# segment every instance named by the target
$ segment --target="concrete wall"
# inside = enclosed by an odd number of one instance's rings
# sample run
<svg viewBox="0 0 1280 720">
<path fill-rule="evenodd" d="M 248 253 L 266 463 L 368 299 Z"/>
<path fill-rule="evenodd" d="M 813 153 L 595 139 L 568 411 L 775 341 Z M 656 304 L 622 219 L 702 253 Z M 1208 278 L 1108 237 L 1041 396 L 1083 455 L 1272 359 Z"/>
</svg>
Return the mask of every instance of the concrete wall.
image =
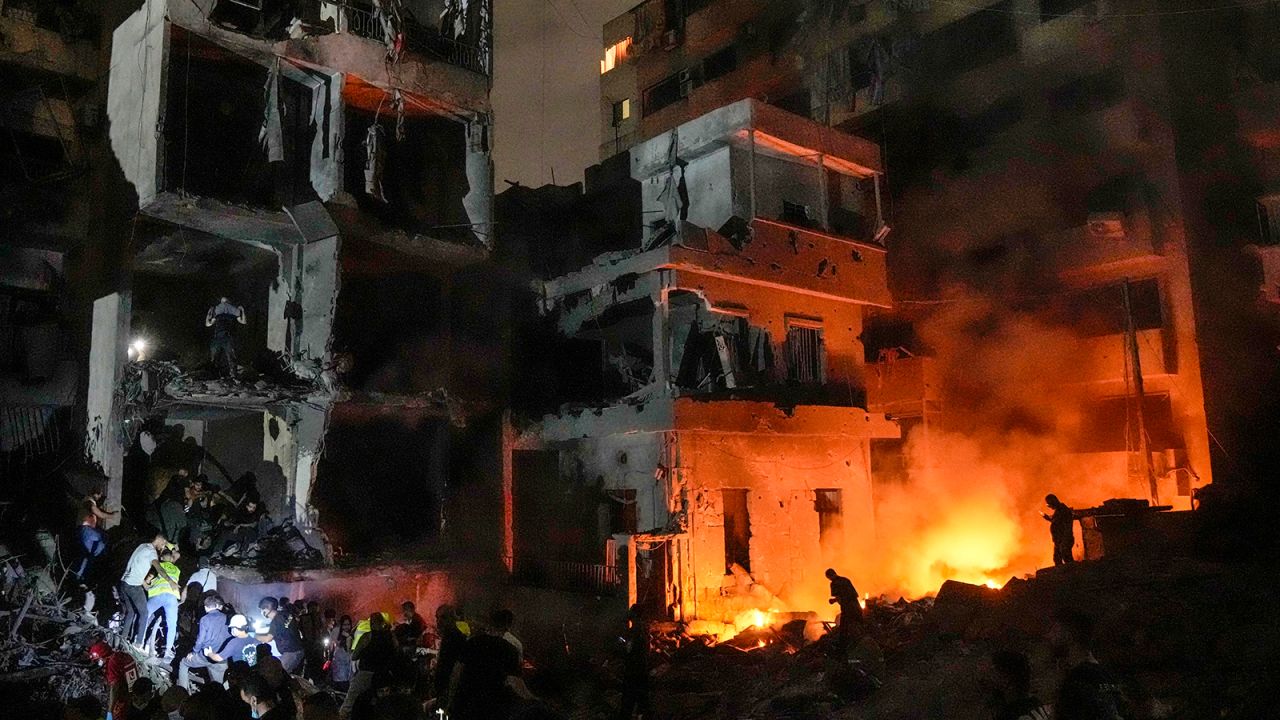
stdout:
<svg viewBox="0 0 1280 720">
<path fill-rule="evenodd" d="M 165 0 L 146 0 L 142 6 L 112 32 L 110 73 L 108 81 L 107 108 L 111 146 L 126 177 L 136 190 L 140 206 L 145 205 L 156 196 L 160 170 L 159 122 L 164 93 L 168 34 Z"/>
<path fill-rule="evenodd" d="M 855 574 L 866 565 L 858 558 L 871 550 L 874 534 L 868 441 L 855 437 L 770 434 L 720 435 L 682 431 L 677 434 L 680 482 L 690 492 L 690 557 L 685 599 L 687 613 L 706 619 L 730 620 L 741 611 L 755 606 L 755 598 L 738 598 L 733 591 L 738 582 L 725 572 L 722 489 L 736 488 L 748 490 L 751 573 L 755 581 L 780 598 L 782 610 L 815 611 L 828 617 L 823 570 L 835 563 Z M 833 537 L 825 547 L 820 544 L 814 489 L 840 489 L 843 503 L 843 537 Z"/>
<path fill-rule="evenodd" d="M 100 466 L 108 478 L 108 507 L 119 507 L 121 502 L 124 449 L 120 437 L 121 408 L 117 406 L 115 392 L 119 384 L 127 357 L 130 330 L 131 298 L 129 294 L 112 293 L 95 301 L 93 307 L 93 327 L 89 359 L 89 381 L 87 393 L 87 419 L 86 451 L 89 458 Z"/>
</svg>

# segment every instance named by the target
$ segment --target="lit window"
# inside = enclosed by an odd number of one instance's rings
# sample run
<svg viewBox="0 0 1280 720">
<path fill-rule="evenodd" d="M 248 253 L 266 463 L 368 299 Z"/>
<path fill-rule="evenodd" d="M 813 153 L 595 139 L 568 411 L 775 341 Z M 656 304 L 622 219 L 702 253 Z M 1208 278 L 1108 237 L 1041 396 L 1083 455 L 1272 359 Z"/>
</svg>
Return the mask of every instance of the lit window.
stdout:
<svg viewBox="0 0 1280 720">
<path fill-rule="evenodd" d="M 615 127 L 620 125 L 624 121 L 630 118 L 631 115 L 629 99 L 624 99 L 612 104 L 612 120 Z"/>
<path fill-rule="evenodd" d="M 604 57 L 601 62 L 601 74 L 604 74 L 612 70 L 626 59 L 632 41 L 631 37 L 627 37 L 615 44 L 604 49 Z"/>
</svg>

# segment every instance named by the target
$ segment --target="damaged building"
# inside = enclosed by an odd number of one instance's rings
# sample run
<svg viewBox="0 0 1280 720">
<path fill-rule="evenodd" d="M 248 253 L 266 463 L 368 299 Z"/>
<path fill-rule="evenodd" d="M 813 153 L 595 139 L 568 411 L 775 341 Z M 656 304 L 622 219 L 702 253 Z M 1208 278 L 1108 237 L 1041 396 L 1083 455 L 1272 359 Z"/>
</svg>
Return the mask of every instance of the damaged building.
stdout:
<svg viewBox="0 0 1280 720">
<path fill-rule="evenodd" d="M 726 105 L 630 148 L 628 190 L 639 194 L 644 225 L 638 247 L 601 254 L 587 266 L 540 282 L 542 309 L 567 341 L 558 362 L 575 364 L 566 371 L 593 380 L 595 397 L 509 430 L 503 480 L 507 506 L 506 553 L 516 581 L 590 591 L 622 586 L 629 601 L 656 617 L 729 623 L 745 611 L 826 609 L 824 562 L 853 562 L 874 542 L 869 448 L 873 439 L 898 437 L 897 426 L 865 408 L 868 381 L 861 338 L 866 311 L 889 306 L 885 248 L 873 239 L 880 224 L 880 152 L 875 145 L 749 98 Z"/>
<path fill-rule="evenodd" d="M 87 395 L 88 453 L 110 477 L 109 502 L 139 507 L 153 500 L 165 478 L 194 454 L 196 467 L 223 489 L 252 473 L 270 518 L 303 528 L 316 551 L 324 542 L 309 533 L 320 523 L 337 553 L 368 558 L 392 545 L 409 555 L 439 546 L 448 510 L 449 478 L 481 476 L 483 460 L 459 459 L 451 443 L 489 443 L 496 468 L 502 396 L 487 383 L 505 357 L 477 275 L 493 244 L 490 83 L 491 21 L 489 3 L 310 3 L 279 16 L 284 6 L 190 0 L 149 0 L 112 26 L 105 110 L 111 156 L 128 185 L 122 204 L 137 207 L 127 222 L 122 281 L 93 302 Z M 212 352 L 208 319 L 223 300 L 244 312 L 235 330 L 233 361 Z M 465 532 L 468 506 L 456 516 Z"/>
<path fill-rule="evenodd" d="M 905 439 L 877 442 L 875 465 L 887 477 L 901 477 L 910 461 L 906 437 L 927 447 L 931 431 L 969 433 L 993 422 L 1027 425 L 1023 419 L 971 412 L 964 357 L 941 357 L 964 303 L 990 304 L 989 324 L 1035 324 L 1044 338 L 1011 352 L 1070 354 L 1076 365 L 1039 401 L 1053 428 L 1032 422 L 1030 432 L 1048 433 L 1084 474 L 1116 489 L 1127 479 L 1131 494 L 1186 509 L 1194 490 L 1209 483 L 1228 451 L 1211 458 L 1209 391 L 1233 397 L 1240 392 L 1225 367 L 1205 376 L 1201 362 L 1220 366 L 1218 352 L 1197 338 L 1197 326 L 1221 326 L 1226 302 L 1216 297 L 1214 236 L 1227 226 L 1199 222 L 1201 199 L 1178 150 L 1187 144 L 1193 93 L 1224 87 L 1199 73 L 1195 92 L 1185 82 L 1191 27 L 1150 16 L 1112 23 L 1090 2 L 913 3 L 869 2 L 652 2 L 638 6 L 605 26 L 601 84 L 602 156 L 623 150 L 721 103 L 750 96 L 881 143 L 885 151 L 891 282 L 898 303 L 866 324 L 867 362 L 874 364 L 869 407 L 898 417 Z M 1269 72 L 1264 10 L 1215 14 L 1215 33 L 1239 29 L 1248 73 Z M 1216 58 L 1230 55 L 1222 34 L 1195 38 L 1194 43 Z M 1242 271 L 1229 278 L 1233 297 L 1250 284 Z M 1218 414 L 1218 435 L 1237 422 Z M 954 349 L 976 359 L 984 348 Z"/>
</svg>

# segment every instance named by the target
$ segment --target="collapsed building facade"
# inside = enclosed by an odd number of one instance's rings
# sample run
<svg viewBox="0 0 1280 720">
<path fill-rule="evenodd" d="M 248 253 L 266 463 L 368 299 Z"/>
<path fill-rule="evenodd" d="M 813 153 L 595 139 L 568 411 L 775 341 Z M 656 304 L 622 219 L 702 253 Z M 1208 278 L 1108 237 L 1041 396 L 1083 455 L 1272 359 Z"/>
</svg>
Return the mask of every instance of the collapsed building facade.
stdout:
<svg viewBox="0 0 1280 720">
<path fill-rule="evenodd" d="M 866 308 L 889 305 L 885 249 L 872 241 L 879 221 L 879 151 L 874 145 L 754 100 L 742 100 L 707 114 L 629 149 L 630 174 L 641 196 L 644 227 L 639 248 L 603 254 L 587 267 L 541 282 L 543 307 L 565 337 L 596 347 L 583 360 L 603 364 L 612 398 L 567 408 L 509 436 L 505 483 L 508 502 L 507 553 L 516 578 L 560 574 L 565 581 L 627 582 L 627 597 L 656 617 L 726 621 L 763 603 L 779 610 L 825 606 L 822 557 L 832 559 L 854 549 L 868 551 L 872 541 L 870 441 L 899 434 L 895 425 L 865 410 L 866 381 L 860 337 Z M 861 223 L 841 227 L 839 218 L 855 218 Z"/>
<path fill-rule="evenodd" d="M 124 16 L 110 29 L 110 70 L 104 102 L 111 162 L 117 163 L 123 205 L 131 206 L 120 280 L 93 302 L 87 385 L 87 452 L 109 478 L 109 502 L 142 507 L 156 496 L 154 486 L 195 453 L 197 467 L 223 488 L 252 472 L 271 520 L 314 530 L 320 515 L 336 548 L 356 556 L 374 556 L 391 538 L 419 549 L 441 540 L 449 474 L 479 473 L 450 459 L 451 441 L 477 431 L 467 420 L 501 412 L 501 397 L 481 382 L 505 356 L 476 308 L 488 301 L 470 277 L 492 247 L 493 207 L 489 93 L 491 18 L 488 4 L 413 3 L 375 6 L 316 2 L 285 15 L 232 3 L 151 0 Z M 235 378 L 213 368 L 204 314 L 224 297 L 246 310 L 236 339 Z M 490 444 L 499 446 L 496 419 Z"/>
</svg>

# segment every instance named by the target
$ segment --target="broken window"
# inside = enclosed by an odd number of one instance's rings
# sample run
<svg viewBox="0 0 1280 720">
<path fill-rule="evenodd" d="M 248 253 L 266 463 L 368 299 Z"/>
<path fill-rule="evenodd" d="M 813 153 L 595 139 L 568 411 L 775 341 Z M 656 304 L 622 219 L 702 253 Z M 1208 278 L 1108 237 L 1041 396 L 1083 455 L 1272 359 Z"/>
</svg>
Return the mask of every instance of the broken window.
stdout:
<svg viewBox="0 0 1280 720">
<path fill-rule="evenodd" d="M 875 180 L 871 178 L 858 178 L 825 168 L 826 180 L 829 231 L 852 238 L 869 239 L 873 236 L 879 223 L 878 214 L 875 198 Z"/>
<path fill-rule="evenodd" d="M 749 543 L 750 537 L 750 522 L 748 506 L 748 491 L 744 489 L 721 489 L 724 513 L 723 520 L 726 575 L 731 574 L 733 565 L 737 565 L 747 572 L 751 572 Z"/>
<path fill-rule="evenodd" d="M 673 354 L 673 366 L 677 368 L 676 383 L 680 388 L 708 391 L 767 384 L 772 375 L 773 357 L 767 330 L 751 326 L 746 315 L 729 312 L 706 311 L 699 300 L 686 303 L 673 303 L 673 346 L 678 348 Z"/>
<path fill-rule="evenodd" d="M 819 540 L 823 543 L 835 537 L 841 528 L 842 520 L 842 491 L 838 489 L 815 489 L 815 510 L 818 514 L 819 526 Z"/>
<path fill-rule="evenodd" d="M 821 384 L 825 378 L 825 367 L 823 332 L 819 323 L 792 320 L 788 322 L 786 348 L 788 366 L 788 379 L 792 382 L 804 384 Z"/>
</svg>

